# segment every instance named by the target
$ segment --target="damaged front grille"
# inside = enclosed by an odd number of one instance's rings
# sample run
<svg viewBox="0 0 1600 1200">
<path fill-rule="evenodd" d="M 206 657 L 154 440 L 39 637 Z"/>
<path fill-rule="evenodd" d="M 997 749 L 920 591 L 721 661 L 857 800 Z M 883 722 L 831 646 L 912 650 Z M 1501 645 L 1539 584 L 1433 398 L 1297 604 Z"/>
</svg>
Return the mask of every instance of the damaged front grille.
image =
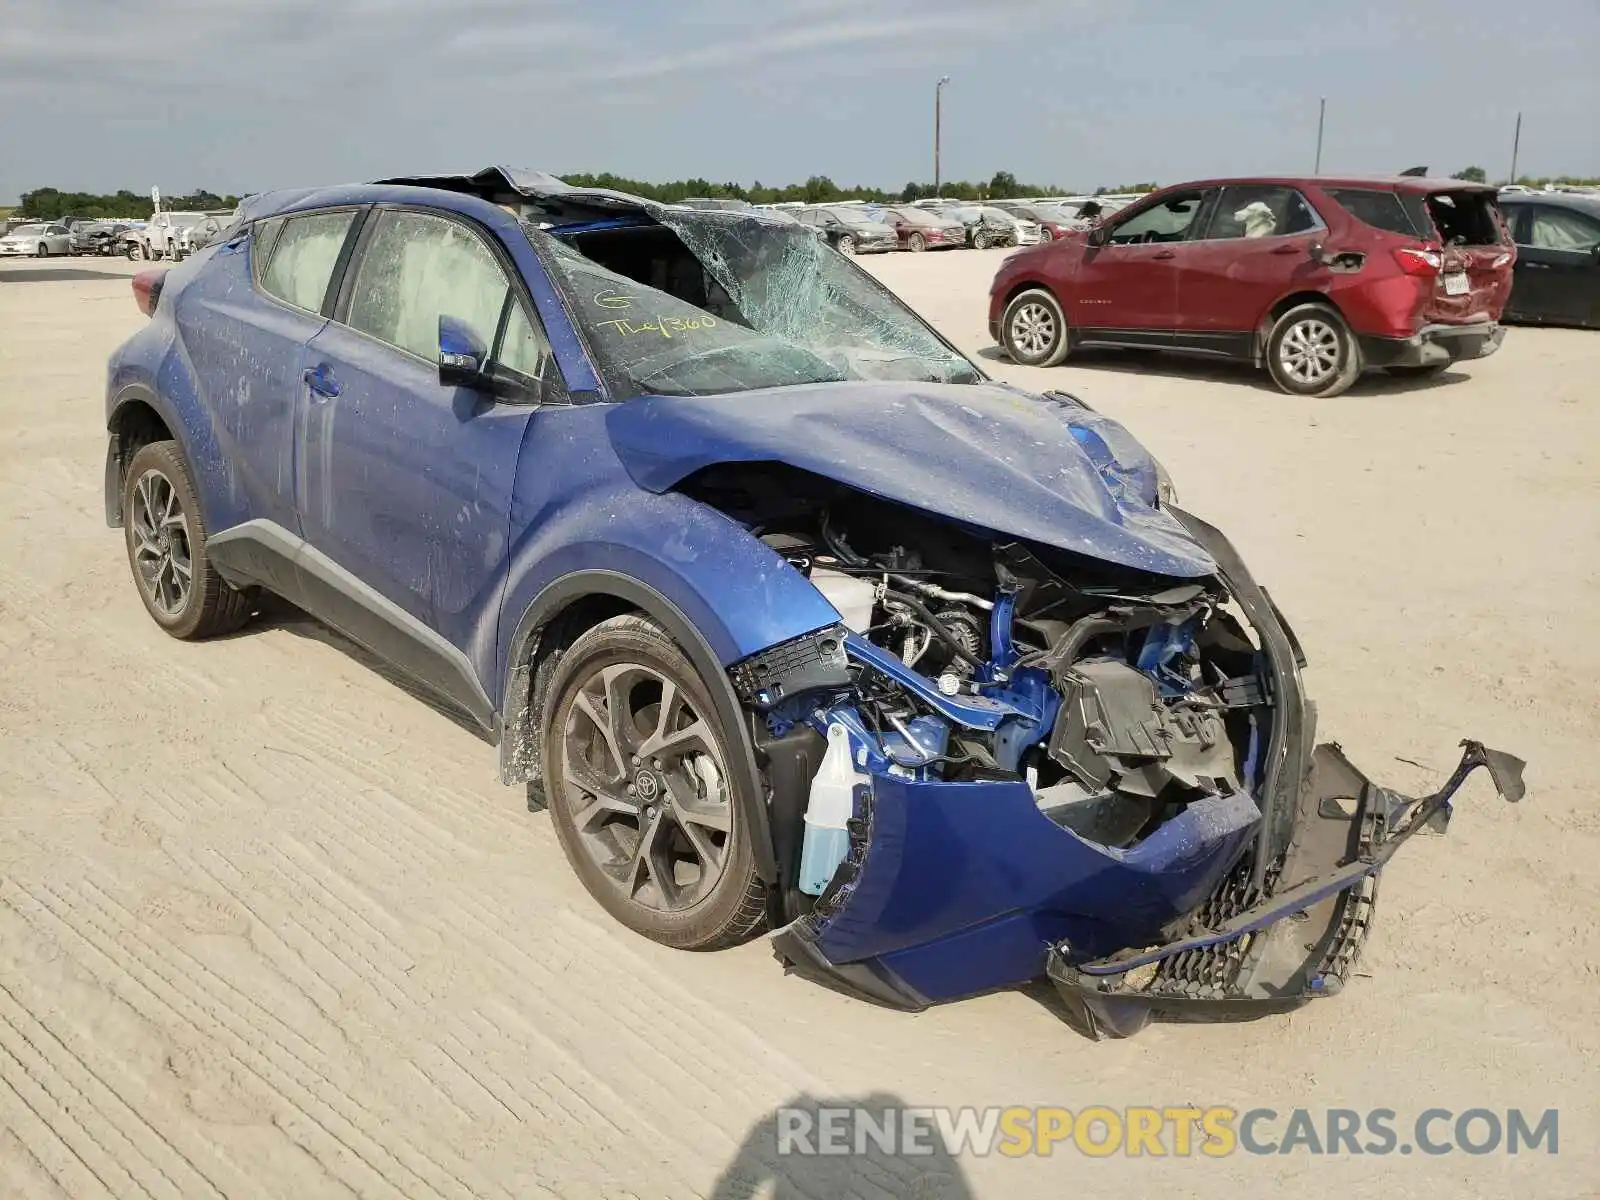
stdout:
<svg viewBox="0 0 1600 1200">
<path fill-rule="evenodd" d="M 1183 952 L 1160 962 L 1145 992 L 1155 995 L 1218 999 L 1236 995 L 1243 969 L 1260 934 L 1251 933 L 1221 944 Z M 1247 855 L 1225 877 L 1197 912 L 1193 929 L 1217 929 L 1270 894 L 1278 871 L 1277 865 L 1269 870 L 1266 888 L 1257 888 L 1252 881 L 1253 870 L 1251 858 Z"/>
</svg>

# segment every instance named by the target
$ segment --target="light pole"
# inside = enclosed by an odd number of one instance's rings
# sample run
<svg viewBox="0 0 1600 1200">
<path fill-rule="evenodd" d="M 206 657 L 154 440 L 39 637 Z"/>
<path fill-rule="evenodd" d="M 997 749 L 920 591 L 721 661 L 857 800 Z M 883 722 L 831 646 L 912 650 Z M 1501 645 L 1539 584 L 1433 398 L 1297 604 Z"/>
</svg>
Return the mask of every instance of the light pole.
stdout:
<svg viewBox="0 0 1600 1200">
<path fill-rule="evenodd" d="M 1326 105 L 1326 97 L 1321 97 L 1320 102 L 1314 171 L 1314 175 L 1319 175 L 1322 153 Z"/>
<path fill-rule="evenodd" d="M 941 166 L 940 161 L 942 125 L 942 89 L 950 80 L 950 75 L 944 75 L 937 81 L 935 90 L 934 173 L 935 196 L 939 197 L 941 189 Z"/>
<path fill-rule="evenodd" d="M 1511 165 L 1511 173 L 1508 182 L 1517 183 L 1517 166 L 1520 143 L 1520 132 L 1522 121 L 1522 114 L 1519 110 L 1516 119 Z"/>
</svg>

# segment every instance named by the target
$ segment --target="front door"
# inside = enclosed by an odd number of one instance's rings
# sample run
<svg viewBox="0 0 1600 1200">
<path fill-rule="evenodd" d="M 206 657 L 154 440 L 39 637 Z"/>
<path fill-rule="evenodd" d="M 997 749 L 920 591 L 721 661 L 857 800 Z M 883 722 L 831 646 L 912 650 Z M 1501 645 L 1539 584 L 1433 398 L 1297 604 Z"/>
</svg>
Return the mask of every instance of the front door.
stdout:
<svg viewBox="0 0 1600 1200">
<path fill-rule="evenodd" d="M 1161 346 L 1170 345 L 1178 308 L 1178 271 L 1189 248 L 1187 242 L 1203 207 L 1205 192 L 1199 189 L 1174 193 L 1112 221 L 1105 245 L 1086 245 L 1069 296 L 1067 319 L 1076 341 Z"/>
<path fill-rule="evenodd" d="M 498 401 L 476 389 L 441 384 L 438 367 L 440 316 L 461 321 L 504 368 L 537 380 L 547 363 L 547 342 L 508 265 L 484 231 L 451 215 L 412 209 L 379 209 L 366 224 L 334 319 L 309 345 L 301 421 L 298 502 L 305 539 L 315 551 L 476 662 L 485 648 L 471 645 L 483 611 L 497 611 L 507 547 L 510 501 L 523 439 L 533 408 L 528 403 Z"/>
</svg>

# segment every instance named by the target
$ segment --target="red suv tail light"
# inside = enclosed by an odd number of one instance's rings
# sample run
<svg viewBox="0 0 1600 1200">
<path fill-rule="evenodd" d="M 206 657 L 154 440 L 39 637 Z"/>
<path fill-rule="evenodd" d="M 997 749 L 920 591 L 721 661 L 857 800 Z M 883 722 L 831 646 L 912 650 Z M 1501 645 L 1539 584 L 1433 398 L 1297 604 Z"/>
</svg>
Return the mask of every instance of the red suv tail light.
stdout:
<svg viewBox="0 0 1600 1200">
<path fill-rule="evenodd" d="M 156 268 L 142 272 L 132 277 L 132 287 L 139 309 L 147 316 L 153 316 L 158 303 L 167 268 Z"/>
<path fill-rule="evenodd" d="M 1401 247 L 1393 250 L 1393 255 L 1397 263 L 1404 272 L 1412 276 L 1430 277 L 1438 274 L 1442 263 L 1442 257 L 1440 251 L 1426 247 Z"/>
</svg>

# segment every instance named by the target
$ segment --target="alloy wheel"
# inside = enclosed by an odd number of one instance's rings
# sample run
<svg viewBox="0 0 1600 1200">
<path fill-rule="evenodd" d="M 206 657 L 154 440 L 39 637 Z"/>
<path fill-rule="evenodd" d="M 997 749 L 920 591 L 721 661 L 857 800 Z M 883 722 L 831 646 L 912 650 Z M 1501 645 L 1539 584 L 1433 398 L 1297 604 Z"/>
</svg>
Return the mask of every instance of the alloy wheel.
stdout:
<svg viewBox="0 0 1600 1200">
<path fill-rule="evenodd" d="M 731 791 L 722 749 L 684 687 L 658 668 L 635 662 L 615 662 L 595 669 L 580 685 L 560 739 L 562 795 L 553 798 L 567 807 L 579 842 L 607 882 L 629 902 L 657 912 L 679 912 L 709 896 L 726 868 L 733 844 Z"/>
<path fill-rule="evenodd" d="M 1334 375 L 1340 367 L 1341 343 L 1337 331 L 1326 321 L 1310 316 L 1292 325 L 1281 338 L 1278 351 L 1279 364 L 1288 377 L 1299 383 L 1309 385 L 1321 383 Z"/>
<path fill-rule="evenodd" d="M 133 491 L 133 504 L 130 519 L 134 537 L 133 558 L 140 586 L 154 607 L 168 618 L 176 618 L 186 609 L 193 586 L 193 564 L 187 524 L 181 504 L 170 480 L 158 470 L 148 470 L 141 476 Z"/>
<path fill-rule="evenodd" d="M 1054 315 L 1044 304 L 1031 302 L 1020 306 L 1012 316 L 1010 330 L 1012 343 L 1018 350 L 1031 357 L 1044 354 L 1053 346 L 1057 335 L 1057 323 Z"/>
</svg>

